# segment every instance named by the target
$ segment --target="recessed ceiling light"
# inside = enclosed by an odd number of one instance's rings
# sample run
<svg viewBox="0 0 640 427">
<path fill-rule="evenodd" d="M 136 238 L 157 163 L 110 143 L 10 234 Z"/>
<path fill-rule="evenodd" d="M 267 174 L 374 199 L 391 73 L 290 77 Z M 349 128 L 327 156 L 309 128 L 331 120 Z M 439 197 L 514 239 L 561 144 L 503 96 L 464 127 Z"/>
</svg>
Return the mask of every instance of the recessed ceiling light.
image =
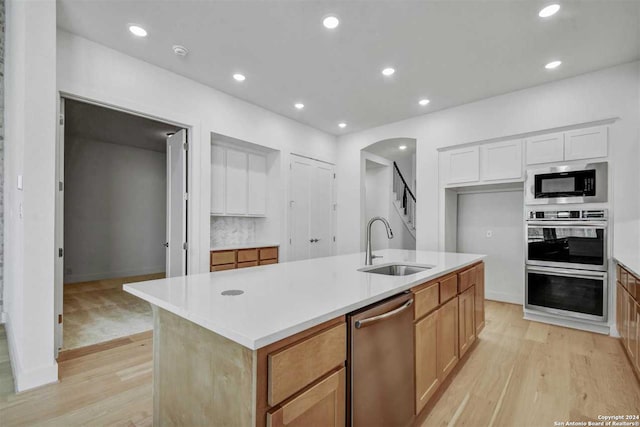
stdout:
<svg viewBox="0 0 640 427">
<path fill-rule="evenodd" d="M 346 123 L 342 122 L 337 125 L 341 128 L 345 128 L 347 125 Z"/>
<path fill-rule="evenodd" d="M 424 106 L 428 105 L 430 102 L 430 100 L 428 99 L 422 99 L 419 101 L 419 105 Z"/>
<path fill-rule="evenodd" d="M 395 69 L 390 67 L 386 68 L 385 67 L 382 71 L 382 74 L 385 76 L 390 76 L 394 74 L 395 73 Z"/>
<path fill-rule="evenodd" d="M 400 145 L 398 148 L 401 150 L 404 150 L 408 147 L 405 145 Z"/>
<path fill-rule="evenodd" d="M 336 16 L 332 15 L 328 15 L 330 16 L 326 16 L 323 20 L 323 24 L 325 28 L 329 29 L 333 29 L 337 28 L 339 24 L 339 20 Z"/>
<path fill-rule="evenodd" d="M 560 66 L 562 63 L 563 62 L 557 60 L 555 61 L 550 62 L 544 66 L 546 67 L 544 68 L 549 69 L 554 69 Z"/>
<path fill-rule="evenodd" d="M 136 36 L 141 37 L 146 37 L 147 35 L 147 31 L 143 28 L 137 25 L 131 24 L 129 27 L 129 31 Z"/>
<path fill-rule="evenodd" d="M 545 7 L 539 11 L 539 17 L 546 18 L 551 16 L 558 12 L 560 8 L 560 4 L 552 4 Z"/>
<path fill-rule="evenodd" d="M 296 109 L 302 109 L 304 108 L 304 104 L 302 103 L 295 103 L 294 105 Z"/>
<path fill-rule="evenodd" d="M 246 77 L 243 74 L 237 73 L 233 75 L 233 77 L 236 81 L 240 82 L 245 81 Z"/>
</svg>

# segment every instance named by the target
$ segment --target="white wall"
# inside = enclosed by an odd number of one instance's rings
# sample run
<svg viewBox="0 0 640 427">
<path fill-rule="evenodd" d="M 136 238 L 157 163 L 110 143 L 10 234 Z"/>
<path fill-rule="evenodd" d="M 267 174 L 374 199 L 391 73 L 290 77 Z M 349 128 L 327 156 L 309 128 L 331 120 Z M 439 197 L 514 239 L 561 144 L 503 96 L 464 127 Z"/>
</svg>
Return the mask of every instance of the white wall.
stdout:
<svg viewBox="0 0 640 427">
<path fill-rule="evenodd" d="M 488 254 L 485 260 L 485 294 L 487 299 L 523 304 L 524 286 L 524 224 L 523 209 L 524 197 L 522 191 L 510 191 L 505 192 L 458 194 L 457 211 L 457 248 L 459 252 Z M 491 231 L 491 237 L 487 236 L 487 231 Z"/>
<path fill-rule="evenodd" d="M 361 178 L 358 169 L 361 149 L 375 142 L 388 138 L 407 137 L 417 139 L 417 249 L 439 249 L 438 215 L 439 209 L 437 148 L 471 142 L 480 141 L 616 117 L 621 119 L 611 126 L 610 140 L 614 190 L 612 197 L 614 209 L 614 252 L 638 253 L 640 246 L 639 234 L 640 194 L 637 190 L 640 173 L 636 165 L 640 157 L 638 132 L 640 109 L 638 86 L 640 61 L 522 90 L 371 129 L 338 137 L 338 171 L 340 190 L 338 194 L 338 253 L 357 252 L 361 238 L 360 230 L 352 226 L 360 215 L 358 204 Z"/>
<path fill-rule="evenodd" d="M 56 80 L 56 3 L 52 0 L 33 2 L 10 0 L 6 2 L 5 101 L 5 216 L 5 277 L 4 298 L 7 317 L 6 328 L 16 389 L 23 390 L 57 380 L 57 365 L 54 359 L 54 272 L 55 158 L 57 119 Z M 23 176 L 23 191 L 17 188 L 17 175 Z"/>
<path fill-rule="evenodd" d="M 188 270 L 192 273 L 209 271 L 210 219 L 210 140 L 212 132 L 228 136 L 281 151 L 286 158 L 288 153 L 295 153 L 334 163 L 336 159 L 336 140 L 334 136 L 304 125 L 168 71 L 69 33 L 58 30 L 58 87 L 61 92 L 139 112 L 167 121 L 191 127 L 192 141 L 190 175 L 191 189 L 189 223 L 190 259 Z M 279 238 L 281 243 L 288 242 L 287 229 L 288 221 L 284 221 Z M 288 183 L 288 162 L 280 162 L 281 175 Z M 287 214 L 286 203 L 282 203 L 278 214 L 285 218 Z M 281 254 L 285 260 L 288 252 L 283 250 Z M 283 197 L 287 194 L 288 186 L 284 186 Z"/>
<path fill-rule="evenodd" d="M 166 153 L 142 149 L 136 147 L 70 137 L 65 140 L 65 222 L 64 235 L 65 257 L 65 283 L 156 273 L 165 271 L 166 250 L 162 245 L 166 238 Z"/>
<path fill-rule="evenodd" d="M 366 210 L 365 218 L 367 222 L 373 217 L 378 216 L 391 220 L 390 213 L 390 185 L 391 173 L 390 169 L 392 166 L 376 163 L 366 159 L 366 166 L 365 171 L 366 177 L 365 188 Z M 382 223 L 377 222 L 372 225 L 371 237 L 372 241 L 372 249 L 377 250 L 389 248 L 390 241 L 387 236 L 386 229 Z M 395 234 L 400 230 L 394 229 Z"/>
</svg>

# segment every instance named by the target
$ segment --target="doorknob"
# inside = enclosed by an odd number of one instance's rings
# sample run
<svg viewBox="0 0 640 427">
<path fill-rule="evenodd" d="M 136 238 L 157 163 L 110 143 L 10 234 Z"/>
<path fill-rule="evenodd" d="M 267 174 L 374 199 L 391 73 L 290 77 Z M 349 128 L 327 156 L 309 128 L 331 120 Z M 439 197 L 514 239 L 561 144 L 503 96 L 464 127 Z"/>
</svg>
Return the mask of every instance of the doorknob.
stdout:
<svg viewBox="0 0 640 427">
<path fill-rule="evenodd" d="M 163 242 L 163 246 L 168 248 L 169 246 L 169 242 L 165 242 L 164 244 Z"/>
<path fill-rule="evenodd" d="M 311 244 L 312 243 L 317 242 L 321 239 L 317 239 L 317 238 L 315 239 L 310 239 Z"/>
</svg>

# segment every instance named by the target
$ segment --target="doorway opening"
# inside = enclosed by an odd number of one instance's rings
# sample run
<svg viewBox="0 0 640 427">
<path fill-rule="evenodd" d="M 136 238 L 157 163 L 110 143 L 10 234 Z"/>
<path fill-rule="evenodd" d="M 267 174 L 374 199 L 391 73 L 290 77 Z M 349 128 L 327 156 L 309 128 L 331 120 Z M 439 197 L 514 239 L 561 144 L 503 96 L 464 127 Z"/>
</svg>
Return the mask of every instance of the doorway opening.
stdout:
<svg viewBox="0 0 640 427">
<path fill-rule="evenodd" d="M 77 100 L 61 98 L 57 158 L 56 241 L 58 250 L 56 264 L 56 347 L 58 351 L 71 350 L 146 332 L 152 329 L 152 312 L 149 304 L 123 291 L 122 284 L 186 274 L 187 186 L 187 168 L 188 130 L 180 126 Z"/>
<path fill-rule="evenodd" d="M 386 218 L 389 222 L 394 233 L 394 239 L 387 239 L 385 230 L 381 227 L 372 227 L 372 250 L 389 249 L 407 249 L 416 250 L 416 231 L 417 227 L 416 208 L 416 140 L 412 138 L 393 138 L 380 141 L 361 149 L 361 234 L 363 237 L 366 225 L 372 217 L 379 216 Z M 365 242 L 361 238 L 361 249 L 364 250 Z"/>
</svg>

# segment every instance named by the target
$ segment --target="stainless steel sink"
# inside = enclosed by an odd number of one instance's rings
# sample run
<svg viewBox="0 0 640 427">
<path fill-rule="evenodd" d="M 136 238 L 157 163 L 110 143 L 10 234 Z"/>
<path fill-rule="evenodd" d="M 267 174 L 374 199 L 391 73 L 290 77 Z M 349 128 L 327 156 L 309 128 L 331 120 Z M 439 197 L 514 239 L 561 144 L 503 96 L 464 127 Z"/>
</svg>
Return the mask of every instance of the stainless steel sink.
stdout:
<svg viewBox="0 0 640 427">
<path fill-rule="evenodd" d="M 405 276 L 415 274 L 429 269 L 433 267 L 427 266 L 418 266 L 402 264 L 391 264 L 375 267 L 369 267 L 358 270 L 360 271 L 368 273 L 380 274 L 394 276 Z"/>
</svg>

